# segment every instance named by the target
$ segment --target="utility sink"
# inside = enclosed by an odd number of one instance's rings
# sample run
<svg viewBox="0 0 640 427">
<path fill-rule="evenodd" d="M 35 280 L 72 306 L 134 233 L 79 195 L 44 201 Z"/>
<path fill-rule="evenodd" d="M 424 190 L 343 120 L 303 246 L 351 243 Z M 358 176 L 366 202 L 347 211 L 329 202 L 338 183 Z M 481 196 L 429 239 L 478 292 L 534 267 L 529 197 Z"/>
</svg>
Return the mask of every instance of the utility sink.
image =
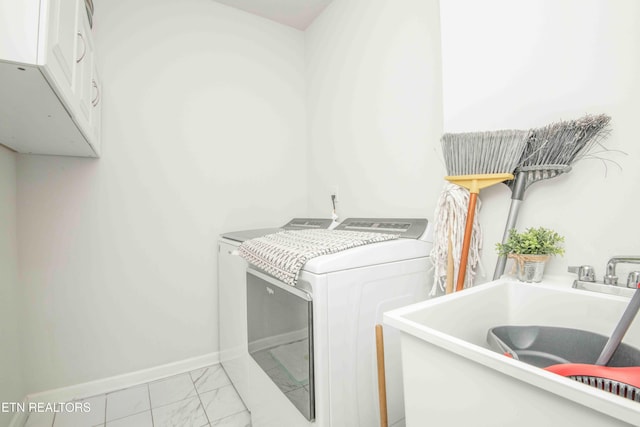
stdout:
<svg viewBox="0 0 640 427">
<path fill-rule="evenodd" d="M 540 368 L 505 356 L 491 349 L 487 341 L 487 333 L 492 328 L 505 325 L 532 325 L 579 329 L 609 337 L 630 299 L 626 297 L 593 292 L 548 284 L 530 284 L 504 279 L 385 313 L 384 323 L 401 331 L 406 426 L 422 426 L 427 419 L 430 425 L 517 426 L 563 425 L 588 426 L 611 426 L 640 425 L 640 403 L 635 402 L 546 371 Z M 625 336 L 624 343 L 640 349 L 640 318 L 633 323 Z"/>
</svg>

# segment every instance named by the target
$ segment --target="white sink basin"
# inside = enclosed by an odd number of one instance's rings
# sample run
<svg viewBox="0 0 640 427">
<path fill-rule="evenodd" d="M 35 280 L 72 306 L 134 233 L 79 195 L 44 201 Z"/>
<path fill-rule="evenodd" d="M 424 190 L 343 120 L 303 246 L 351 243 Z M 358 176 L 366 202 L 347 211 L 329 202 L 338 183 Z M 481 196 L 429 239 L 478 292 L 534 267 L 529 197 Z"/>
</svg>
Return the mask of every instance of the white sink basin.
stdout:
<svg viewBox="0 0 640 427">
<path fill-rule="evenodd" d="M 385 313 L 384 323 L 401 330 L 406 422 L 408 426 L 434 425 L 471 426 L 533 426 L 548 425 L 605 426 L 640 425 L 640 404 L 582 384 L 499 354 L 490 349 L 486 341 L 488 329 L 501 325 L 534 325 L 576 328 L 609 336 L 630 299 L 624 297 L 542 284 L 529 284 L 501 279 L 501 280 Z M 624 343 L 640 348 L 640 317 L 626 333 Z"/>
</svg>

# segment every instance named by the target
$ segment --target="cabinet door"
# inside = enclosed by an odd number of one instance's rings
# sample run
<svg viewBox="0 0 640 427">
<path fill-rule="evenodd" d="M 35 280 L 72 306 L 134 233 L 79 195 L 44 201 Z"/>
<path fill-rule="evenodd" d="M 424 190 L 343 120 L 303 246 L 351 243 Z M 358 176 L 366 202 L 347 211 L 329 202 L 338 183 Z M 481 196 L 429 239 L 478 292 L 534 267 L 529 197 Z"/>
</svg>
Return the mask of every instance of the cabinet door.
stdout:
<svg viewBox="0 0 640 427">
<path fill-rule="evenodd" d="M 74 84 L 74 92 L 78 101 L 78 109 L 79 113 L 77 119 L 87 135 L 88 138 L 92 138 L 92 133 L 91 120 L 93 92 L 92 81 L 94 55 L 94 51 L 90 27 L 85 13 L 84 0 L 77 3 L 80 8 L 77 14 L 77 57 L 75 61 L 76 74 Z"/>
<path fill-rule="evenodd" d="M 100 155 L 101 137 L 101 126 L 102 104 L 102 87 L 100 78 L 97 71 L 95 57 L 92 62 L 91 87 L 91 109 L 90 120 L 92 132 L 90 136 L 91 143 L 97 155 Z"/>
<path fill-rule="evenodd" d="M 61 92 L 68 103 L 74 98 L 73 93 L 78 40 L 77 22 L 78 4 L 80 0 L 49 0 L 49 11 L 48 22 L 47 52 L 44 65 L 57 87 L 56 89 Z"/>
</svg>

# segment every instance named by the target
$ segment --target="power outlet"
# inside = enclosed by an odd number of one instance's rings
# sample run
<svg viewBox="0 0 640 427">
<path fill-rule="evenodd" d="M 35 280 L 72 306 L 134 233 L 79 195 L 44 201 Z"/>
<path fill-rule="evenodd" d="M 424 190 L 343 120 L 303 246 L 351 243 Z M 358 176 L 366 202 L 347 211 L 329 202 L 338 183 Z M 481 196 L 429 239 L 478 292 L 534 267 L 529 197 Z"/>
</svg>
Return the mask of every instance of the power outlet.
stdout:
<svg viewBox="0 0 640 427">
<path fill-rule="evenodd" d="M 335 196 L 334 200 L 336 204 L 337 203 L 339 198 L 338 195 L 338 185 L 334 185 L 329 188 L 329 195 L 330 199 L 332 199 L 334 195 Z"/>
<path fill-rule="evenodd" d="M 333 221 L 329 229 L 335 228 L 338 224 L 337 220 L 339 219 L 338 210 L 338 185 L 334 185 L 329 188 L 329 198 L 331 202 L 332 212 L 331 216 Z"/>
</svg>

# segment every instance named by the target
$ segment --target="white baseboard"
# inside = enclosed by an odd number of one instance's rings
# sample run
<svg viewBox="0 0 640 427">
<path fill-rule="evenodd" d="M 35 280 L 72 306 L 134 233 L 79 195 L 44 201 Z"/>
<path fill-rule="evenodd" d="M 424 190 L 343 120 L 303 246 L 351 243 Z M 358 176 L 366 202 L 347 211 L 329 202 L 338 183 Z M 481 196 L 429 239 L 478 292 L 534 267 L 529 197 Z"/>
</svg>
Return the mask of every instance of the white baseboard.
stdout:
<svg viewBox="0 0 640 427">
<path fill-rule="evenodd" d="M 27 395 L 25 400 L 29 402 L 67 402 L 76 399 L 85 398 L 110 392 L 157 380 L 193 370 L 220 363 L 219 352 L 208 354 L 146 369 L 80 384 L 60 388 Z M 17 427 L 22 424 L 14 424 L 15 418 L 10 427 Z"/>
</svg>

